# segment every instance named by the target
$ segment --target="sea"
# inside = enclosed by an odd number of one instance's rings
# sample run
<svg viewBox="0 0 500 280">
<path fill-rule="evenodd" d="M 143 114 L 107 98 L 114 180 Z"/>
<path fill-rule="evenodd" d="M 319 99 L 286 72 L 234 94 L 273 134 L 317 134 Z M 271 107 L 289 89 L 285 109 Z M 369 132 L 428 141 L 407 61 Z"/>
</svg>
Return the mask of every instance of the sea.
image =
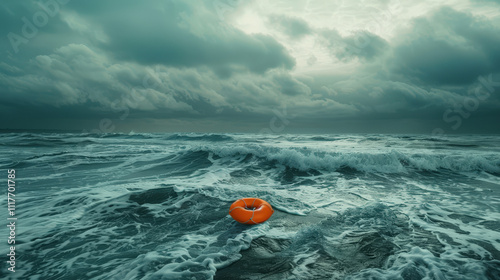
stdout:
<svg viewBox="0 0 500 280">
<path fill-rule="evenodd" d="M 0 279 L 60 280 L 197 279 L 235 280 L 306 279 L 427 279 L 500 279 L 500 135 L 450 135 L 446 136 L 369 134 L 286 134 L 114 133 L 110 134 L 10 132 L 0 134 L 0 169 L 3 177 L 0 195 L 0 217 L 3 222 L 0 233 Z M 256 225 L 238 224 L 228 213 L 232 202 L 245 197 L 261 198 L 271 204 L 275 212 L 266 222 Z M 13 188 L 8 187 L 8 176 L 13 169 L 15 173 Z M 14 220 L 15 230 L 8 228 Z"/>
</svg>

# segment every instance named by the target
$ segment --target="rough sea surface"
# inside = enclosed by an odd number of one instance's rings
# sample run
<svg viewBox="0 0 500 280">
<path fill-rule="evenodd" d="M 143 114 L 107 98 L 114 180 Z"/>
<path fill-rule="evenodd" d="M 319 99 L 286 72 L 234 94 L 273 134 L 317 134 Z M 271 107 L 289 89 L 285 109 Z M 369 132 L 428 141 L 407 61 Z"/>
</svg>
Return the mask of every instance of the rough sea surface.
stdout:
<svg viewBox="0 0 500 280">
<path fill-rule="evenodd" d="M 7 169 L 16 169 L 16 273 L 7 271 L 8 229 L 2 225 L 0 247 L 2 257 L 0 279 L 120 279 L 263 279 L 472 279 L 500 279 L 500 136 L 451 136 L 439 138 L 423 135 L 261 135 L 239 134 L 115 134 L 1 133 L 0 138 L 0 164 L 4 179 L 0 211 L 2 220 L 7 224 Z M 241 197 L 259 197 L 271 203 L 276 212 L 266 223 L 252 226 L 238 224 L 228 214 L 230 204 Z"/>
</svg>

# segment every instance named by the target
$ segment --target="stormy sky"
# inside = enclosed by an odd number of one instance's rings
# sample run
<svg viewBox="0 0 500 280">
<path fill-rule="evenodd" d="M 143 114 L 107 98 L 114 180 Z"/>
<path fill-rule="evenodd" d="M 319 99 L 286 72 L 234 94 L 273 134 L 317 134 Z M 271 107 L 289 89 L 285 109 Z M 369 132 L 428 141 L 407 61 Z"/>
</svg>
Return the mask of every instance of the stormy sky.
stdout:
<svg viewBox="0 0 500 280">
<path fill-rule="evenodd" d="M 288 0 L 284 1 L 245 0 L 180 1 L 176 0 L 85 0 L 55 0 L 23 1 L 7 0 L 0 3 L 0 129 L 54 129 L 102 132 L 150 131 L 290 133 L 417 133 L 440 134 L 463 133 L 500 133 L 500 1 L 490 0 L 405 1 L 393 0 L 364 1 Z"/>
</svg>

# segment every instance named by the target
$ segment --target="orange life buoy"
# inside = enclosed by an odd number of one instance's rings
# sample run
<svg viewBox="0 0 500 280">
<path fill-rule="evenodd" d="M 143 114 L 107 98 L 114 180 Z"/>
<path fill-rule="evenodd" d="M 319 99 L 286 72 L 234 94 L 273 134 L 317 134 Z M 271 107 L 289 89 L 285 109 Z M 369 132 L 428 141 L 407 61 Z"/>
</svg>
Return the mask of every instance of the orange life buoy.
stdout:
<svg viewBox="0 0 500 280">
<path fill-rule="evenodd" d="M 240 223 L 247 224 L 258 224 L 263 222 L 269 219 L 274 212 L 274 211 L 269 203 L 261 199 L 257 198 L 243 198 L 234 202 L 230 207 L 229 213 L 233 219 Z"/>
</svg>

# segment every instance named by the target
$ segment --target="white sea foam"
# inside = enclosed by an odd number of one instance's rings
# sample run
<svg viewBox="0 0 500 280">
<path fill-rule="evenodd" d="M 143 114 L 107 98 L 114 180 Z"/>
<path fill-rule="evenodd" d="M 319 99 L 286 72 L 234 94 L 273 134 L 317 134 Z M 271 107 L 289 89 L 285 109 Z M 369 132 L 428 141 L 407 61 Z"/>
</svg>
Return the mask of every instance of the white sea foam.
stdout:
<svg viewBox="0 0 500 280">
<path fill-rule="evenodd" d="M 449 152 L 438 152 L 421 151 L 405 153 L 392 149 L 380 149 L 364 152 L 360 152 L 347 149 L 343 151 L 319 149 L 313 146 L 309 147 L 305 146 L 301 148 L 289 147 L 283 148 L 252 145 L 238 146 L 214 146 L 210 145 L 194 148 L 193 150 L 212 152 L 221 157 L 230 157 L 250 155 L 272 161 L 276 161 L 281 164 L 304 171 L 312 169 L 334 171 L 346 167 L 361 171 L 369 172 L 392 173 L 408 172 L 413 170 L 436 171 L 443 169 L 460 172 L 471 171 L 484 171 L 496 173 L 500 173 L 500 158 L 498 154 L 492 154 L 483 152 L 450 154 Z"/>
<path fill-rule="evenodd" d="M 500 269 L 500 214 L 500 193 L 497 188 L 500 171 L 500 154 L 495 137 L 451 137 L 436 139 L 423 136 L 347 135 L 329 135 L 309 136 L 287 135 L 135 134 L 87 135 L 45 135 L 31 134 L 0 136 L 3 168 L 15 168 L 19 175 L 17 192 L 19 225 L 17 232 L 19 239 L 20 271 L 9 279 L 192 279 L 210 279 L 237 267 L 250 278 L 307 279 L 495 279 Z M 255 226 L 239 225 L 228 216 L 229 204 L 242 197 L 259 197 L 269 201 L 276 213 L 265 223 Z M 261 274 L 239 265 L 242 261 L 277 272 Z M 6 201 L 0 201 L 0 207 L 7 208 Z"/>
</svg>

